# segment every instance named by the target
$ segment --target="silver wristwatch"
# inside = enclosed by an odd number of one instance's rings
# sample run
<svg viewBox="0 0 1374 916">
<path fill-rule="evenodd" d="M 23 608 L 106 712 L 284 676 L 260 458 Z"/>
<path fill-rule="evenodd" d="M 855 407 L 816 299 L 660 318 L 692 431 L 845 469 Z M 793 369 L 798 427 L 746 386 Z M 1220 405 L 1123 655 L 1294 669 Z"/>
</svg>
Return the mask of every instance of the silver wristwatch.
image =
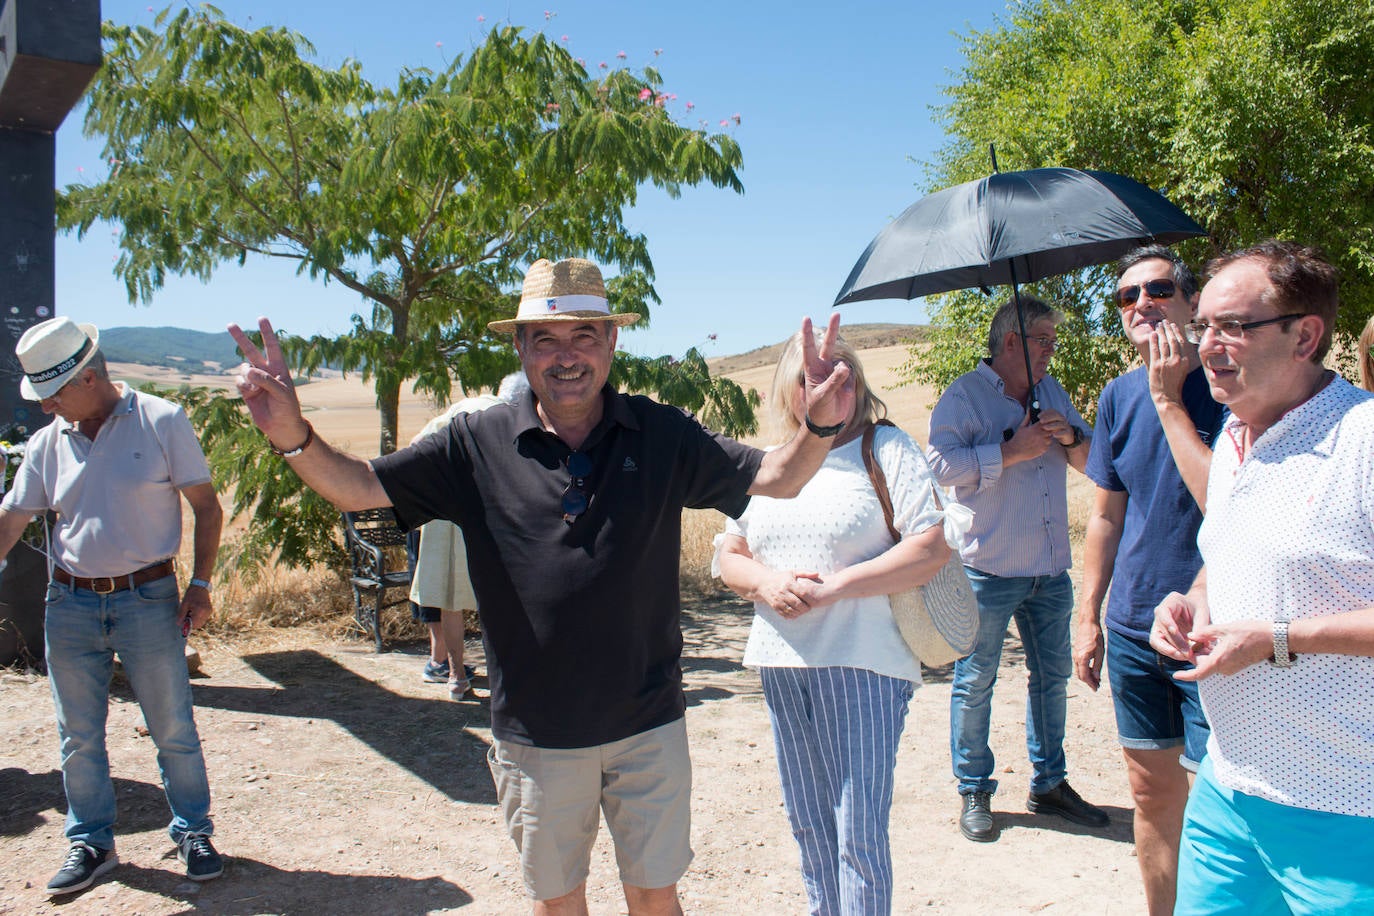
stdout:
<svg viewBox="0 0 1374 916">
<path fill-rule="evenodd" d="M 1270 662 L 1277 667 L 1284 668 L 1291 668 L 1296 657 L 1289 650 L 1288 636 L 1290 620 L 1276 620 L 1273 624 L 1273 655 Z"/>
</svg>

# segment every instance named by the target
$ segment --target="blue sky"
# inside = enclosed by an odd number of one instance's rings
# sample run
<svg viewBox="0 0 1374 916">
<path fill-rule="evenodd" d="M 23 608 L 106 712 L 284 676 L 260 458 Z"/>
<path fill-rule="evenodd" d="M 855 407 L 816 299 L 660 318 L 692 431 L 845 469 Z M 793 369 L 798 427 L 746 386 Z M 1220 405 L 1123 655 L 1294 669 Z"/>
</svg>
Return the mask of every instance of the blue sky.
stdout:
<svg viewBox="0 0 1374 916">
<path fill-rule="evenodd" d="M 926 163 L 944 141 L 931 113 L 961 62 L 957 35 L 992 28 L 1008 17 L 1007 0 L 826 3 L 729 2 L 702 0 L 693 3 L 519 2 L 221 0 L 218 7 L 240 26 L 281 25 L 302 33 L 316 47 L 318 64 L 333 66 L 355 57 L 375 84 L 390 85 L 402 66 L 438 68 L 481 41 L 493 24 L 504 20 L 560 38 L 593 69 L 601 61 L 659 68 L 679 121 L 692 124 L 705 117 L 712 130 L 738 112 L 741 124 L 728 127 L 743 149 L 743 196 L 708 187 L 687 190 L 676 202 L 652 187 L 644 188 L 628 222 L 649 238 L 660 297 L 650 328 L 620 335 L 623 346 L 637 354 L 679 354 L 696 345 L 709 356 L 736 353 L 778 341 L 794 330 L 802 315 L 823 319 L 854 262 L 878 230 L 923 194 Z M 222 266 L 209 283 L 173 277 L 149 305 L 129 304 L 122 282 L 114 277 L 114 227 L 97 225 L 79 243 L 74 234 L 57 237 L 57 312 L 104 327 L 169 325 L 216 332 L 232 320 L 248 326 L 261 313 L 296 333 L 339 333 L 365 304 L 351 291 L 295 276 L 294 265 L 260 260 Z M 81 137 L 82 110 L 76 110 L 58 132 L 57 184 L 63 186 L 103 174 L 100 143 Z M 926 318 L 921 301 L 856 303 L 842 308 L 844 322 L 921 322 Z M 104 18 L 148 26 L 154 18 L 147 1 L 103 0 Z"/>
</svg>

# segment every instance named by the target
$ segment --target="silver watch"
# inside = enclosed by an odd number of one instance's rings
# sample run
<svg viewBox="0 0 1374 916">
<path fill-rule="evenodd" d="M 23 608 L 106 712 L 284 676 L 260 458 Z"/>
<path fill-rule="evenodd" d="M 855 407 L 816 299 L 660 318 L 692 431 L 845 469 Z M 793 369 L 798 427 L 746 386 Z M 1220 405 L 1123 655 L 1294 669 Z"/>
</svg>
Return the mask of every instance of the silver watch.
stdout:
<svg viewBox="0 0 1374 916">
<path fill-rule="evenodd" d="M 1290 653 L 1288 639 L 1290 621 L 1286 620 L 1278 620 L 1273 623 L 1273 655 L 1271 661 L 1276 667 L 1285 668 L 1291 667 L 1295 659 L 1294 655 Z"/>
</svg>

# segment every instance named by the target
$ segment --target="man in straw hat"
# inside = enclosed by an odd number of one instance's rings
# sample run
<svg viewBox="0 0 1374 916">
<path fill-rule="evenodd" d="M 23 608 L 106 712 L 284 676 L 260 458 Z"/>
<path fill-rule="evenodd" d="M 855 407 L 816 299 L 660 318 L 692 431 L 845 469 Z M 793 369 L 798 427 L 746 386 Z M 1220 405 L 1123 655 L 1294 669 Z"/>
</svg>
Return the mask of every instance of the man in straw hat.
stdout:
<svg viewBox="0 0 1374 916">
<path fill-rule="evenodd" d="M 617 392 L 607 385 L 619 327 L 635 323 L 639 315 L 610 313 L 599 269 L 589 261 L 572 259 L 530 266 L 515 318 L 490 323 L 493 330 L 510 333 L 532 390 L 517 403 L 459 416 L 441 433 L 370 462 L 341 453 L 320 440 L 304 419 L 271 325 L 261 318 L 262 351 L 234 324 L 229 330 L 247 357 L 238 384 L 255 422 L 304 481 L 344 511 L 390 504 L 405 527 L 442 517 L 462 526 L 487 649 L 494 742 L 488 758 L 535 913 L 586 913 L 585 884 L 601 808 L 611 829 L 629 910 L 634 914 L 681 913 L 675 889 L 692 856 L 689 844 L 690 772 L 681 681 L 678 579 L 681 509 L 711 507 L 738 517 L 752 493 L 792 497 L 818 468 L 853 409 L 854 391 L 848 366 L 830 362 L 839 319 L 834 315 L 819 349 L 805 319 L 807 423 L 789 443 L 766 454 L 709 431 L 681 410 Z"/>
<path fill-rule="evenodd" d="M 113 832 L 117 806 L 105 744 L 108 689 L 117 652 L 154 742 L 172 821 L 168 829 L 192 880 L 205 881 L 222 873 L 222 860 L 211 844 L 210 795 L 183 650 L 188 629 L 205 624 L 212 612 L 209 583 L 221 532 L 222 514 L 207 465 L 190 423 L 179 406 L 110 380 L 95 327 L 59 317 L 31 327 L 20 339 L 15 351 L 24 371 L 20 393 L 57 418 L 32 436 L 13 486 L 0 507 L 0 554 L 8 554 L 35 513 L 57 512 L 50 543 L 52 579 L 46 596 L 46 657 L 61 746 L 63 779 L 68 805 L 65 833 L 70 844 L 66 860 L 46 888 L 54 896 L 80 891 L 117 864 Z M 194 519 L 194 563 L 188 588 L 181 593 L 173 567 L 182 534 L 181 496 L 190 504 Z"/>
</svg>

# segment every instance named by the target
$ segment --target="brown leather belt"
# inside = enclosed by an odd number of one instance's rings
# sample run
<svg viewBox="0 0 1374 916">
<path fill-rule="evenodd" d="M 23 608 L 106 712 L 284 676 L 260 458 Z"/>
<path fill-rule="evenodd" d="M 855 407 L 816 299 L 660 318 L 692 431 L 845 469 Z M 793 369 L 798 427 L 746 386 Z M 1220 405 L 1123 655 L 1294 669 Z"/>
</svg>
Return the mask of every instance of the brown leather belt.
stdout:
<svg viewBox="0 0 1374 916">
<path fill-rule="evenodd" d="M 59 567 L 53 567 L 53 579 L 61 584 L 102 594 L 106 594 L 138 587 L 150 582 L 174 574 L 174 560 L 168 559 L 123 576 L 87 578 L 74 576 Z"/>
</svg>

